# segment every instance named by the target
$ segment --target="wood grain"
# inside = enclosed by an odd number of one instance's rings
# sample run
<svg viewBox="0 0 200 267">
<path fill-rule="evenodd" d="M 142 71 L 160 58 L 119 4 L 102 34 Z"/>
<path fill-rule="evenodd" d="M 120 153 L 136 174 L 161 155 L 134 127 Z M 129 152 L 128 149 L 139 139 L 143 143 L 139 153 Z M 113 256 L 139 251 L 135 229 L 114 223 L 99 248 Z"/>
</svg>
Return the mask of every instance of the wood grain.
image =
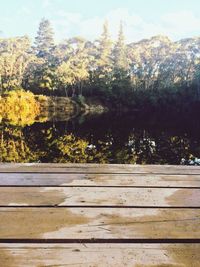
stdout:
<svg viewBox="0 0 200 267">
<path fill-rule="evenodd" d="M 120 164 L 122 165 L 108 164 L 57 164 L 52 164 L 0 164 L 0 172 L 19 172 L 21 173 L 26 172 L 31 173 L 29 172 L 48 173 L 123 173 L 121 174 L 128 173 L 146 173 L 151 174 L 155 173 L 166 174 L 200 174 L 200 167 L 196 166 L 184 166 L 162 165 L 134 165 Z"/>
<path fill-rule="evenodd" d="M 200 189 L 182 189 L 162 188 L 162 190 L 159 188 L 128 188 L 124 187 L 118 188 L 108 187 L 97 187 L 95 188 L 89 187 L 29 187 L 0 187 L 0 206 L 52 206 L 99 206 L 97 207 L 106 206 L 116 206 L 127 207 L 127 206 L 140 207 L 200 207 Z"/>
<path fill-rule="evenodd" d="M 0 244 L 0 261 L 2 267 L 27 267 L 27 262 L 29 267 L 40 267 L 42 266 L 61 267 L 65 266 L 86 267 L 121 267 L 125 266 L 132 267 L 154 267 L 158 266 L 173 267 L 179 266 L 190 267 L 199 267 L 200 257 L 200 244 L 59 244 L 55 245 L 44 244 L 46 245 L 38 244 L 34 245 L 32 244 L 24 245 L 14 244 L 10 245 L 4 244 Z"/>
<path fill-rule="evenodd" d="M 74 266 L 79 267 L 121 267 L 125 266 L 136 267 L 199 267 L 200 255 L 200 167 L 194 166 L 127 165 L 89 164 L 6 164 L 0 164 L 0 267 L 40 267 L 44 266 L 53 267 Z"/>
<path fill-rule="evenodd" d="M 0 237 L 12 239 L 17 238 L 34 238 L 79 239 L 88 239 L 102 238 L 104 239 L 117 238 L 121 239 L 126 238 L 130 239 L 139 238 L 151 239 L 188 238 L 193 238 L 195 239 L 200 237 L 200 209 L 189 209 L 185 208 L 179 209 L 149 209 L 141 208 L 137 209 L 133 208 L 111 208 L 107 209 L 99 208 L 46 208 L 41 210 L 41 208 L 0 208 Z"/>
<path fill-rule="evenodd" d="M 82 174 L 74 173 L 76 174 L 64 173 L 55 174 L 49 173 L 0 173 L 0 186 L 72 186 L 70 185 L 77 186 L 129 186 L 160 187 L 200 187 L 200 175 L 176 175 L 144 174 L 86 174 L 88 173 Z"/>
</svg>

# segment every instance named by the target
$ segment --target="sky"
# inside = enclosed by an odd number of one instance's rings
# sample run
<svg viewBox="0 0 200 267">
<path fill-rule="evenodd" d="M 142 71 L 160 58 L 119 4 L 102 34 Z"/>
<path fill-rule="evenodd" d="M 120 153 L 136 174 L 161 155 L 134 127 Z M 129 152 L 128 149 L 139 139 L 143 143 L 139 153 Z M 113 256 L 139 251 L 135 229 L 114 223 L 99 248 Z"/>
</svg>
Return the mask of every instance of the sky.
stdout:
<svg viewBox="0 0 200 267">
<path fill-rule="evenodd" d="M 0 9 L 1 13 L 0 20 L 0 37 L 9 37 L 20 36 L 28 34 L 32 39 L 36 35 L 39 23 L 43 17 L 50 20 L 55 32 L 55 37 L 57 41 L 75 36 L 82 36 L 90 40 L 95 40 L 101 34 L 104 21 L 107 20 L 109 24 L 110 33 L 113 39 L 116 39 L 120 22 L 122 21 L 127 42 L 136 42 L 144 38 L 148 38 L 157 35 L 167 35 L 173 40 L 178 40 L 183 38 L 200 36 L 200 0 L 0 0 Z"/>
</svg>

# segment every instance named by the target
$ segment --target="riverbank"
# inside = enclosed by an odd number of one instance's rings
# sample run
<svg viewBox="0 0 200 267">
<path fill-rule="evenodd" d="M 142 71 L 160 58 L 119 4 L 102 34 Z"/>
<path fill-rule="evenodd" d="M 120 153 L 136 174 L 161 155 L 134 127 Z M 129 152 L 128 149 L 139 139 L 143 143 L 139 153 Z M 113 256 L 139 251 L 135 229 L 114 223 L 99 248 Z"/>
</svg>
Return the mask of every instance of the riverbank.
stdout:
<svg viewBox="0 0 200 267">
<path fill-rule="evenodd" d="M 33 93 L 19 89 L 20 90 L 11 91 L 6 93 L 0 97 L 0 122 L 3 121 L 13 125 L 23 126 L 26 125 L 30 125 L 36 122 L 52 121 L 53 120 L 62 121 L 66 121 L 79 115 L 86 114 L 101 114 L 110 110 L 108 106 L 96 98 L 90 98 L 78 97 L 74 98 L 62 97 L 49 96 L 41 95 L 34 95 Z"/>
<path fill-rule="evenodd" d="M 58 120 L 65 120 L 68 118 L 72 118 L 77 116 L 77 115 L 90 113 L 91 114 L 101 114 L 109 111 L 110 107 L 106 104 L 94 98 L 88 98 L 86 99 L 82 97 L 77 98 L 59 97 L 52 97 L 46 96 L 41 98 L 40 94 L 39 96 L 35 96 L 36 100 L 39 102 L 40 106 L 41 113 L 46 114 L 46 115 L 51 121 L 52 117 L 54 117 Z"/>
</svg>

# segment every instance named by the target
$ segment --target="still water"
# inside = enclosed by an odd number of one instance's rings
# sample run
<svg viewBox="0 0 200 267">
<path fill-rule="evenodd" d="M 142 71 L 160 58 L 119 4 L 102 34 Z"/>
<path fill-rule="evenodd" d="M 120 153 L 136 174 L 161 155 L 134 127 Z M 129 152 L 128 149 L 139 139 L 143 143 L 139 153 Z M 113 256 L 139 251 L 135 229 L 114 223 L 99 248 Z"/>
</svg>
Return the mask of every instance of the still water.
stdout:
<svg viewBox="0 0 200 267">
<path fill-rule="evenodd" d="M 160 164 L 198 164 L 200 156 L 200 121 L 190 116 L 185 116 L 175 115 L 171 116 L 162 114 L 142 114 L 136 113 L 123 114 L 109 113 L 101 115 L 80 116 L 66 121 L 49 121 L 41 123 L 36 122 L 29 126 L 14 126 L 4 122 L 0 127 L 0 162 L 59 162 L 63 163 L 67 162 L 76 163 L 105 163 Z"/>
</svg>

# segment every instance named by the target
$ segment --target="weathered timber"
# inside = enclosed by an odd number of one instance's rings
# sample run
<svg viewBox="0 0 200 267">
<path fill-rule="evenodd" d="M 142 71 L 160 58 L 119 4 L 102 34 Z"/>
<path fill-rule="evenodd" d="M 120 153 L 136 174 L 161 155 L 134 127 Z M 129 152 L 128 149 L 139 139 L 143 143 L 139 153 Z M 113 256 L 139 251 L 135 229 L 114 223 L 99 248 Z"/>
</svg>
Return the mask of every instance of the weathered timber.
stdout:
<svg viewBox="0 0 200 267">
<path fill-rule="evenodd" d="M 188 166 L 154 165 L 134 165 L 120 164 L 122 165 L 114 164 L 100 164 L 102 165 L 96 164 L 58 164 L 54 163 L 50 164 L 38 164 L 32 163 L 34 164 L 0 164 L 0 172 L 18 172 L 22 173 L 24 172 L 30 173 L 34 172 L 41 173 L 103 173 L 107 174 L 112 173 L 124 174 L 129 173 L 145 173 L 152 174 L 156 173 L 161 174 L 200 174 L 200 168 L 195 166 Z"/>
<path fill-rule="evenodd" d="M 0 267 L 39 267 L 43 266 L 54 267 L 73 266 L 80 267 L 84 266 L 91 267 L 121 267 L 125 266 L 136 267 L 200 267 L 200 167 L 192 166 L 127 165 L 89 164 L 12 164 L 2 163 L 0 167 Z"/>
<path fill-rule="evenodd" d="M 38 267 L 45 266 L 58 267 L 68 266 L 83 267 L 81 266 L 88 267 L 121 267 L 125 266 L 130 267 L 143 267 L 166 266 L 170 267 L 172 266 L 199 267 L 200 257 L 200 244 L 44 244 L 30 244 L 26 245 L 14 244 L 0 244 L 0 262 L 2 267 L 28 267 Z"/>
<path fill-rule="evenodd" d="M 117 187 L 118 188 L 108 187 L 68 187 L 0 187 L 0 206 L 73 206 L 94 206 L 99 207 L 104 206 L 111 207 L 109 206 L 134 207 L 198 207 L 200 210 L 200 189 L 188 189 L 186 188 L 182 189 L 162 188 L 162 190 L 159 188 L 135 188 Z"/>
<path fill-rule="evenodd" d="M 123 238 L 134 239 L 142 238 L 149 239 L 166 239 L 175 238 L 179 239 L 186 238 L 196 238 L 200 237 L 200 210 L 183 208 L 179 209 L 151 209 L 141 208 L 137 209 L 133 208 L 112 208 L 108 209 L 98 208 L 47 208 L 43 209 L 39 208 L 0 208 L 0 237 L 4 239 L 13 239 L 17 238 L 28 239 L 40 239 L 44 238 L 67 239 L 93 239 L 97 238 L 104 239 L 125 239 Z"/>
<path fill-rule="evenodd" d="M 98 174 L 76 173 L 72 174 L 68 173 L 60 173 L 56 174 L 48 173 L 0 173 L 0 186 L 98 186 L 104 186 L 108 187 L 123 186 L 160 187 L 200 187 L 200 175 L 179 175 L 145 174 Z"/>
</svg>

